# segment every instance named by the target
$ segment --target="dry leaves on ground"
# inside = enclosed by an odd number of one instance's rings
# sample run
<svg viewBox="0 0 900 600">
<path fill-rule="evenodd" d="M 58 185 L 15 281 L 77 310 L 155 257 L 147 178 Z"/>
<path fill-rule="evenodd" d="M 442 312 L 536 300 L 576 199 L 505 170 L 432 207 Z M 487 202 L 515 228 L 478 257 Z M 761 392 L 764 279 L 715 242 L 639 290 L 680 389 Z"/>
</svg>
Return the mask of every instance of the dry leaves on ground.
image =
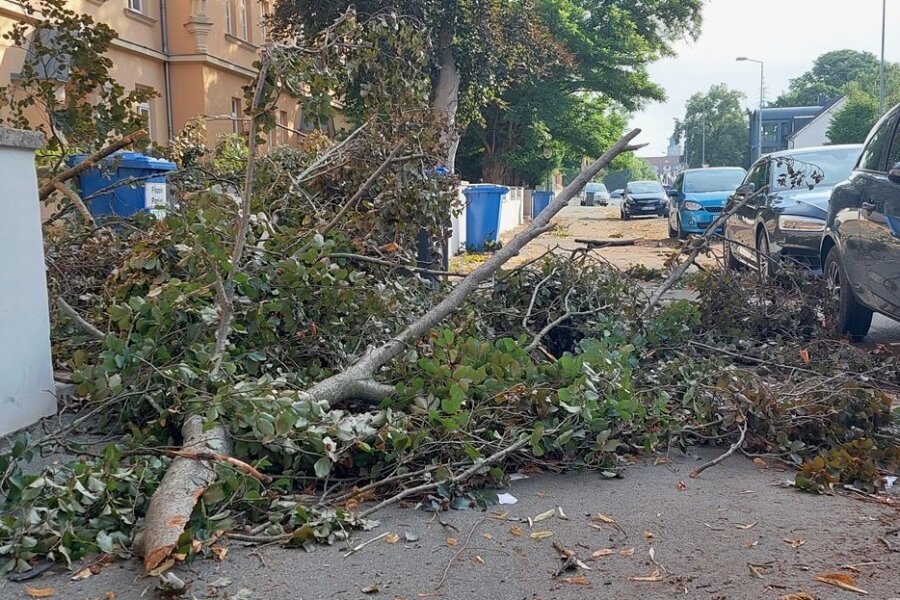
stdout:
<svg viewBox="0 0 900 600">
<path fill-rule="evenodd" d="M 796 549 L 806 544 L 806 540 L 801 538 L 800 539 L 796 539 L 784 538 L 783 541 L 791 546 L 792 548 Z"/>
<path fill-rule="evenodd" d="M 589 581 L 586 576 L 582 575 L 577 575 L 579 576 L 574 576 L 562 578 L 562 581 L 568 584 L 573 585 L 589 586 L 591 585 Z"/>
<path fill-rule="evenodd" d="M 390 544 L 394 544 L 398 543 L 400 538 L 398 534 L 394 533 L 389 533 L 385 538 L 386 543 Z"/>
<path fill-rule="evenodd" d="M 663 576 L 659 569 L 655 569 L 653 573 L 647 576 L 633 576 L 628 578 L 629 581 L 638 582 L 658 582 L 663 580 Z"/>
<path fill-rule="evenodd" d="M 45 598 L 53 596 L 55 592 L 54 588 L 34 588 L 26 585 L 25 590 L 25 594 L 32 598 Z"/>
<path fill-rule="evenodd" d="M 524 531 L 519 527 L 517 526 L 513 526 L 510 528 L 510 532 L 513 536 L 517 537 L 521 537 L 524 535 Z"/>
<path fill-rule="evenodd" d="M 826 573 L 817 575 L 814 578 L 815 580 L 850 591 L 866 595 L 868 594 L 868 592 L 856 586 L 856 579 L 849 575 L 841 573 Z"/>
<path fill-rule="evenodd" d="M 797 593 L 792 593 L 779 596 L 777 600 L 816 600 L 813 596 L 805 592 L 799 592 Z"/>
<path fill-rule="evenodd" d="M 550 531 L 535 531 L 530 534 L 530 538 L 537 540 L 542 540 L 551 537 L 554 533 Z"/>
<path fill-rule="evenodd" d="M 617 550 L 606 548 L 608 549 L 602 549 L 596 551 L 591 554 L 592 558 L 599 558 L 609 556 L 617 553 Z"/>
</svg>

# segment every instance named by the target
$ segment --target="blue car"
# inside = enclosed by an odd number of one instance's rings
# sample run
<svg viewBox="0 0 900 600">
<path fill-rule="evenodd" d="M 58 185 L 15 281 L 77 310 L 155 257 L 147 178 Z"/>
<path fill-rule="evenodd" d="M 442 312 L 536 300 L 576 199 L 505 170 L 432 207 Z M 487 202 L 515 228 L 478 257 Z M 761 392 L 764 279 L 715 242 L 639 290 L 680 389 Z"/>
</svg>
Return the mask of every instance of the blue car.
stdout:
<svg viewBox="0 0 900 600">
<path fill-rule="evenodd" d="M 685 239 L 691 234 L 702 234 L 722 211 L 727 199 L 741 184 L 747 172 L 741 167 L 719 167 L 717 168 L 690 169 L 683 172 L 677 177 L 673 190 L 670 194 L 672 199 L 669 208 L 669 238 Z"/>
</svg>

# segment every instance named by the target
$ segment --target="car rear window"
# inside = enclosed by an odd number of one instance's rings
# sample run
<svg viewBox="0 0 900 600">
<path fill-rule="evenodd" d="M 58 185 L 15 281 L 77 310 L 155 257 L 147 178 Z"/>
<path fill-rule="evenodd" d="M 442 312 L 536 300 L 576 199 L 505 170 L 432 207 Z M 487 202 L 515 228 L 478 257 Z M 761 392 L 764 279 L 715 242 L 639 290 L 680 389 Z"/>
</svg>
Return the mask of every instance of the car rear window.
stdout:
<svg viewBox="0 0 900 600">
<path fill-rule="evenodd" d="M 832 186 L 848 178 L 857 162 L 860 152 L 860 148 L 834 148 L 814 152 L 800 153 L 790 156 L 795 159 L 793 170 L 804 175 L 802 185 Z M 778 158 L 774 158 L 772 163 L 773 175 L 772 183 L 774 192 L 791 188 L 791 178 L 788 174 L 789 165 L 785 162 L 779 163 Z M 815 181 L 815 177 L 820 174 L 824 177 L 819 182 Z"/>
<path fill-rule="evenodd" d="M 685 174 L 684 185 L 684 193 L 692 193 L 732 192 L 740 185 L 746 174 L 743 169 L 730 169 L 728 170 L 721 170 L 691 173 Z"/>
<path fill-rule="evenodd" d="M 641 194 L 664 193 L 664 191 L 660 184 L 651 182 L 639 182 L 637 183 L 629 184 L 628 188 L 628 192 L 634 194 Z"/>
</svg>

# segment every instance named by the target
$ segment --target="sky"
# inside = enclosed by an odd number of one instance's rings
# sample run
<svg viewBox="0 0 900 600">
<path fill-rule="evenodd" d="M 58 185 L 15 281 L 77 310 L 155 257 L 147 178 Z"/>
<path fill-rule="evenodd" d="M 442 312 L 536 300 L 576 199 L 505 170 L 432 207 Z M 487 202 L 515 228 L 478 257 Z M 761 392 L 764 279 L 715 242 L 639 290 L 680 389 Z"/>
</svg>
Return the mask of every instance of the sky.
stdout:
<svg viewBox="0 0 900 600">
<path fill-rule="evenodd" d="M 631 126 L 643 129 L 639 140 L 650 145 L 638 153 L 639 157 L 665 155 L 674 126 L 673 118 L 683 118 L 687 100 L 696 92 L 708 90 L 712 85 L 723 83 L 746 94 L 745 103 L 753 110 L 759 105 L 760 69 L 758 64 L 734 61 L 737 56 L 747 56 L 765 62 L 766 99 L 772 101 L 787 88 L 789 81 L 808 70 L 817 56 L 831 50 L 847 48 L 881 54 L 882 0 L 707 0 L 702 33 L 697 41 L 679 41 L 675 46 L 677 56 L 657 62 L 649 67 L 651 78 L 665 89 L 668 97 L 664 103 L 652 103 L 632 117 Z M 886 60 L 900 63 L 900 0 L 887 0 L 887 29 Z"/>
</svg>

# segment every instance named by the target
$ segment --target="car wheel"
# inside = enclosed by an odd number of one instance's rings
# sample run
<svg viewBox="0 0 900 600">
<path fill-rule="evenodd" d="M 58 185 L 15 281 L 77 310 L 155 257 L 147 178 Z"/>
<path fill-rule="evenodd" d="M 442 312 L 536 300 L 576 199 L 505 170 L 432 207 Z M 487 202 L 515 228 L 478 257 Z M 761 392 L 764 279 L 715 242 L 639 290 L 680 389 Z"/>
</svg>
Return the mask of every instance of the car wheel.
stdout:
<svg viewBox="0 0 900 600">
<path fill-rule="evenodd" d="M 776 279 L 776 262 L 775 258 L 771 256 L 771 252 L 768 238 L 764 230 L 758 233 L 756 246 L 757 250 L 757 263 L 758 271 L 761 279 L 765 284 Z"/>
<path fill-rule="evenodd" d="M 834 315 L 834 329 L 839 335 L 847 335 L 854 342 L 861 342 L 869 332 L 873 316 L 873 311 L 859 302 L 847 279 L 845 270 L 837 250 L 833 248 L 826 258 L 825 269 L 826 284 L 832 305 L 836 311 Z"/>
<path fill-rule="evenodd" d="M 621 212 L 622 220 L 630 220 L 630 216 L 623 208 Z"/>
</svg>

